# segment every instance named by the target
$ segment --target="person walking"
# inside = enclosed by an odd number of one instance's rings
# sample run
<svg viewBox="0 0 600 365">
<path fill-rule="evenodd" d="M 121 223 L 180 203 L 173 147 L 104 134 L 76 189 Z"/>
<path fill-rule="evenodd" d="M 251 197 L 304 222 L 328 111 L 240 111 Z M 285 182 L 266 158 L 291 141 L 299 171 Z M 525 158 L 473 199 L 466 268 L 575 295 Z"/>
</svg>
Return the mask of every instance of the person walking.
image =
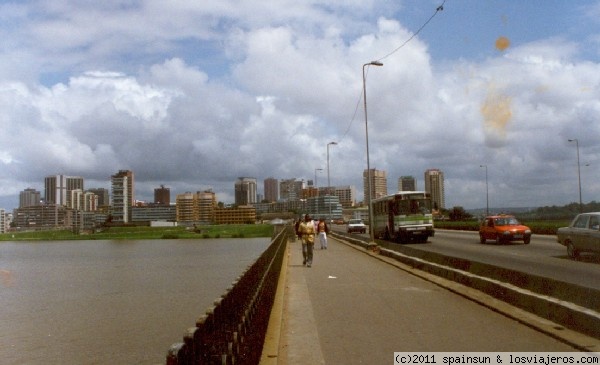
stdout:
<svg viewBox="0 0 600 365">
<path fill-rule="evenodd" d="M 322 249 L 327 249 L 327 235 L 329 232 L 329 228 L 327 224 L 324 219 L 325 218 L 320 218 L 318 223 L 317 226 L 317 232 L 319 237 L 320 247 Z"/>
<path fill-rule="evenodd" d="M 313 257 L 313 253 L 315 234 L 315 226 L 313 222 L 307 213 L 304 220 L 299 226 L 299 230 L 301 234 L 302 238 L 302 244 L 303 264 L 310 268 L 312 265 Z"/>
<path fill-rule="evenodd" d="M 300 224 L 302 223 L 302 219 L 300 217 L 295 223 L 295 232 L 296 236 L 295 239 L 297 239 L 301 240 L 302 238 L 302 234 L 300 230 Z"/>
</svg>

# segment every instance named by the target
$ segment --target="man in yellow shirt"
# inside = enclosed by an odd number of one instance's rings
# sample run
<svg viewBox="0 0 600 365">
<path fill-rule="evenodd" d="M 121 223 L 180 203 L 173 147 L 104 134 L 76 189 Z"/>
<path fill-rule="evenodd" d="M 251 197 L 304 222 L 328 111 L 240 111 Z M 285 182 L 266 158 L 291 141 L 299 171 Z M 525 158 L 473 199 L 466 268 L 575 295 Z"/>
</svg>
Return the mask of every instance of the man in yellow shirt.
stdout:
<svg viewBox="0 0 600 365">
<path fill-rule="evenodd" d="M 308 267 L 312 267 L 313 252 L 315 236 L 315 227 L 313 222 L 307 213 L 305 216 L 304 222 L 300 223 L 299 230 L 302 236 L 302 242 L 303 264 Z"/>
</svg>

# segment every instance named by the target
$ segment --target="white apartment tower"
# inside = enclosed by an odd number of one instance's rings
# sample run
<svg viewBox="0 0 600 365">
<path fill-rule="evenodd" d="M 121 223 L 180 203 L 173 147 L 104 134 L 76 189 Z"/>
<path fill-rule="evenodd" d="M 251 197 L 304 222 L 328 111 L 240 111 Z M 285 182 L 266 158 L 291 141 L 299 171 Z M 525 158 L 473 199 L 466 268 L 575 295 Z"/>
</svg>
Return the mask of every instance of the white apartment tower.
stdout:
<svg viewBox="0 0 600 365">
<path fill-rule="evenodd" d="M 121 170 L 116 174 L 111 176 L 112 206 L 112 211 L 113 221 L 127 223 L 131 222 L 132 207 L 134 206 L 135 197 L 134 192 L 134 176 L 132 171 L 128 170 Z"/>
</svg>

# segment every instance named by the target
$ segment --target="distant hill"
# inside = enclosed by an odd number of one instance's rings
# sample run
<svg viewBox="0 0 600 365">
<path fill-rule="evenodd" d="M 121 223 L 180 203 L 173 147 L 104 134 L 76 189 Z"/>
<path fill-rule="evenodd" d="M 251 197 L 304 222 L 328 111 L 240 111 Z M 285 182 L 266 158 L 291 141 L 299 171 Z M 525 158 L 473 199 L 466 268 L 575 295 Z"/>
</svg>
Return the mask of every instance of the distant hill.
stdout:
<svg viewBox="0 0 600 365">
<path fill-rule="evenodd" d="M 529 213 L 538 209 L 538 207 L 503 207 L 505 208 L 490 207 L 489 210 L 490 214 L 502 214 L 500 213 L 509 214 Z M 466 211 L 474 216 L 479 216 L 486 215 L 486 208 L 477 208 L 475 209 L 466 209 Z"/>
</svg>

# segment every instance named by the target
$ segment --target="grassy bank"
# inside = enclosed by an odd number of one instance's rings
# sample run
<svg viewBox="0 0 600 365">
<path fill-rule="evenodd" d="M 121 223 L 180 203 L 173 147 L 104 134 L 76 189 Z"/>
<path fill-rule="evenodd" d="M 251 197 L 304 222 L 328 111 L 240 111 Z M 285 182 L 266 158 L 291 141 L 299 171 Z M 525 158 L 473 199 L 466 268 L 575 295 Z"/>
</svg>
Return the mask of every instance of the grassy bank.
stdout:
<svg viewBox="0 0 600 365">
<path fill-rule="evenodd" d="M 533 234 L 542 234 L 555 235 L 558 228 L 568 226 L 571 220 L 522 220 L 521 223 L 527 226 L 531 229 Z M 479 231 L 479 221 L 435 221 L 434 224 L 435 228 L 474 231 Z"/>
<path fill-rule="evenodd" d="M 191 239 L 214 238 L 244 238 L 271 237 L 273 232 L 273 226 L 269 224 L 258 224 L 254 225 L 216 225 L 202 226 L 195 230 L 188 230 L 184 227 L 114 227 L 106 228 L 99 232 L 86 234 L 77 234 L 67 230 L 26 232 L 12 232 L 4 234 L 0 234 L 0 241 L 20 241 L 43 240 L 116 240 L 139 239 Z"/>
</svg>

